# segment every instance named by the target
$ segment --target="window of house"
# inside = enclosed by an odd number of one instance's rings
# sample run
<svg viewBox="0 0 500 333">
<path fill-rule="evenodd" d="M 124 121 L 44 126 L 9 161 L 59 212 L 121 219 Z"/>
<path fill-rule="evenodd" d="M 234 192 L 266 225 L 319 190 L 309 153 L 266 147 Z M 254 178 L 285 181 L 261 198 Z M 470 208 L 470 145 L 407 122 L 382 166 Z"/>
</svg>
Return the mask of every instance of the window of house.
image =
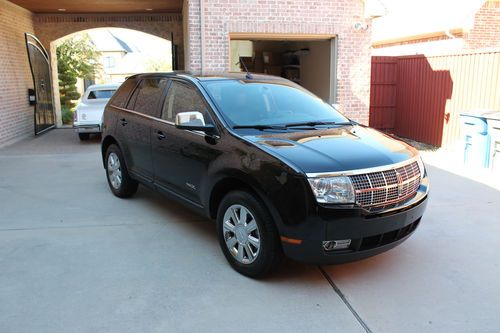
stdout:
<svg viewBox="0 0 500 333">
<path fill-rule="evenodd" d="M 144 114 L 156 117 L 160 116 L 159 115 L 160 101 L 166 87 L 168 80 L 160 78 L 143 79 L 140 84 L 134 92 L 129 101 L 127 108 Z"/>
<path fill-rule="evenodd" d="M 103 58 L 103 62 L 104 66 L 106 69 L 110 69 L 115 67 L 115 58 L 111 56 L 107 56 Z"/>
</svg>

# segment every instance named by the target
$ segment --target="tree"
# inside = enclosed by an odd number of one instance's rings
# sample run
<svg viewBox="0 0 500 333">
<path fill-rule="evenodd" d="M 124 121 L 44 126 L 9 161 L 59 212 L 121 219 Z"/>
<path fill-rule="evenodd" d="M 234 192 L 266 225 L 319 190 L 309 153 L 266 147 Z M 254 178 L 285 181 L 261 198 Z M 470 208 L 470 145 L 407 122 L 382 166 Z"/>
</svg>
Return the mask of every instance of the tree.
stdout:
<svg viewBox="0 0 500 333">
<path fill-rule="evenodd" d="M 79 99 L 80 95 L 77 91 L 76 84 L 77 78 L 88 79 L 93 79 L 100 70 L 100 65 L 98 61 L 101 53 L 97 51 L 88 34 L 80 34 L 63 42 L 57 49 L 57 61 L 59 81 L 59 86 L 61 107 L 67 109 L 72 109 L 75 105 L 74 101 Z"/>
</svg>

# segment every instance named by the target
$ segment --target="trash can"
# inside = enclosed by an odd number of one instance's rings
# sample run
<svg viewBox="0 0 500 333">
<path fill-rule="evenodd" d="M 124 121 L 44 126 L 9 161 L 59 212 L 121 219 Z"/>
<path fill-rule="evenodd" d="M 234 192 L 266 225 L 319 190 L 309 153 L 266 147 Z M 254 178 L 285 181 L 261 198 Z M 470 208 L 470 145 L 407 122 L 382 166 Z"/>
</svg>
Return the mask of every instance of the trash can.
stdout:
<svg viewBox="0 0 500 333">
<path fill-rule="evenodd" d="M 490 137 L 488 131 L 488 126 L 487 119 L 481 115 L 460 113 L 461 133 L 464 153 L 464 157 L 463 161 L 466 166 L 477 168 L 489 168 L 490 146 Z"/>
<path fill-rule="evenodd" d="M 500 174 L 500 111 L 492 111 L 490 112 L 483 113 L 483 116 L 486 117 L 488 126 L 488 134 L 490 137 L 491 144 L 490 145 L 490 167 L 493 172 Z"/>
</svg>

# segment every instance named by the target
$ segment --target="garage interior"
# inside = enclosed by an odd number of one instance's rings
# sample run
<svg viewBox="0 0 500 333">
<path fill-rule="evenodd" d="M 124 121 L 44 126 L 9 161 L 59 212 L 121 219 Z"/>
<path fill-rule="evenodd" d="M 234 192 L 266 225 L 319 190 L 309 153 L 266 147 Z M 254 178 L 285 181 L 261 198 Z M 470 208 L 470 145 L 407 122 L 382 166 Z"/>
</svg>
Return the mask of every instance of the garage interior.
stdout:
<svg viewBox="0 0 500 333">
<path fill-rule="evenodd" d="M 328 103 L 335 101 L 335 67 L 335 39 L 290 40 L 286 39 L 276 40 L 252 39 L 231 39 L 230 48 L 230 65 L 231 71 L 245 71 L 244 64 L 251 73 L 260 73 L 284 77 L 300 85 L 313 93 Z"/>
</svg>

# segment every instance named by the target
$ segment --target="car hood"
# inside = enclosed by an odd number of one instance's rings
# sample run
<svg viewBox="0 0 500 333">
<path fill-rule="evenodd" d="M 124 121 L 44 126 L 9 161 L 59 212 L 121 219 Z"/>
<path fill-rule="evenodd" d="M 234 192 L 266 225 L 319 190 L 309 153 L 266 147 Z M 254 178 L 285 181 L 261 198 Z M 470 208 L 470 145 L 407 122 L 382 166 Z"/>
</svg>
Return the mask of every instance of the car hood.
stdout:
<svg viewBox="0 0 500 333">
<path fill-rule="evenodd" d="M 257 146 L 306 173 L 318 173 L 344 171 L 377 167 L 402 162 L 418 155 L 418 151 L 405 143 L 390 137 L 376 130 L 358 125 L 344 126 L 336 128 L 309 130 L 297 132 L 275 133 L 267 133 L 259 135 L 242 135 Z"/>
</svg>

